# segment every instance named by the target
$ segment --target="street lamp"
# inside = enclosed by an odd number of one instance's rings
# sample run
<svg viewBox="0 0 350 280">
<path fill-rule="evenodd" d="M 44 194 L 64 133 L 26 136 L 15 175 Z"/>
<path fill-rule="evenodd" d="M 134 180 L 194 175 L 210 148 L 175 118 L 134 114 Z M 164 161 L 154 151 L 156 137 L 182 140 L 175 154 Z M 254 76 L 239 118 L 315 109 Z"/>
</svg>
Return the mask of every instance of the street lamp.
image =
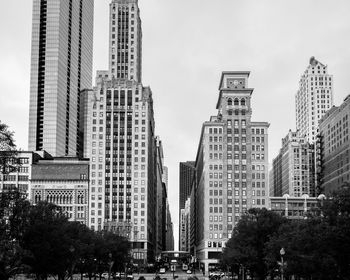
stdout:
<svg viewBox="0 0 350 280">
<path fill-rule="evenodd" d="M 108 255 L 109 259 L 109 263 L 108 261 L 109 266 L 108 279 L 109 280 L 110 280 L 112 265 L 113 267 L 114 262 L 112 258 L 112 253 L 109 253 Z"/>
<path fill-rule="evenodd" d="M 284 248 L 281 248 L 280 252 L 281 258 L 281 280 L 284 280 L 284 261 L 283 256 L 285 255 L 285 251 Z"/>
</svg>

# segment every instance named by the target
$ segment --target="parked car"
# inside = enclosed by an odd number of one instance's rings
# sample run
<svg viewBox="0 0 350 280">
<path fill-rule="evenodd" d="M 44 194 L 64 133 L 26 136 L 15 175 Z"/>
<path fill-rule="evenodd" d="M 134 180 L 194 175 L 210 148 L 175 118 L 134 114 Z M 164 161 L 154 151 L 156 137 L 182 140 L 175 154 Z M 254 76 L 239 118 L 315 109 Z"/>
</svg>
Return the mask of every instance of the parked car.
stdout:
<svg viewBox="0 0 350 280">
<path fill-rule="evenodd" d="M 105 279 L 108 279 L 108 274 L 109 273 L 105 272 L 103 273 L 102 273 L 101 277 Z"/>
</svg>

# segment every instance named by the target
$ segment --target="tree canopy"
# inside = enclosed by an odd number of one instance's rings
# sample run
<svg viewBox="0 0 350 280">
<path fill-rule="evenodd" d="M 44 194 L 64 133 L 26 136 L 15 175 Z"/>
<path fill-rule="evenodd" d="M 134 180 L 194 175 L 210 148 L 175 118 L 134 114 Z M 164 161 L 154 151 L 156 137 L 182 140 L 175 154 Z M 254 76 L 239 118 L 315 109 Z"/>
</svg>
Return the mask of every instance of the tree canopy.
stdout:
<svg viewBox="0 0 350 280">
<path fill-rule="evenodd" d="M 307 218 L 300 220 L 287 220 L 265 209 L 261 210 L 251 209 L 236 226 L 232 237 L 227 243 L 223 253 L 223 263 L 230 266 L 237 272 L 239 267 L 244 267 L 251 275 L 261 279 L 266 279 L 267 275 L 273 277 L 280 274 L 282 267 L 280 251 L 283 247 L 285 252 L 283 269 L 286 275 L 300 277 L 307 279 L 349 279 L 350 271 L 350 189 L 347 184 L 320 203 L 318 211 L 314 211 Z"/>
<path fill-rule="evenodd" d="M 112 264 L 111 271 L 119 271 L 129 259 L 130 246 L 128 240 L 109 232 L 94 232 L 84 225 L 77 222 L 70 222 L 58 206 L 45 202 L 41 202 L 36 205 L 31 205 L 16 189 L 0 194 L 0 279 L 6 279 L 20 272 L 35 274 L 37 279 L 46 279 L 50 276 L 56 275 L 60 280 L 67 279 L 74 271 L 91 274 L 109 271 L 109 265 Z"/>
</svg>

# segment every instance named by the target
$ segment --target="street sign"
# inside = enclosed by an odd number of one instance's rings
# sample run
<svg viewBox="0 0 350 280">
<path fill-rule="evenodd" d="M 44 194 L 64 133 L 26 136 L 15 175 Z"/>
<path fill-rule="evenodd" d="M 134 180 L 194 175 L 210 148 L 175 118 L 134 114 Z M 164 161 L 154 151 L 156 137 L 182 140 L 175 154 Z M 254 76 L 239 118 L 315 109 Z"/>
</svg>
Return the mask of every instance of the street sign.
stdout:
<svg viewBox="0 0 350 280">
<path fill-rule="evenodd" d="M 171 272 L 175 272 L 176 270 L 176 265 L 171 265 Z"/>
</svg>

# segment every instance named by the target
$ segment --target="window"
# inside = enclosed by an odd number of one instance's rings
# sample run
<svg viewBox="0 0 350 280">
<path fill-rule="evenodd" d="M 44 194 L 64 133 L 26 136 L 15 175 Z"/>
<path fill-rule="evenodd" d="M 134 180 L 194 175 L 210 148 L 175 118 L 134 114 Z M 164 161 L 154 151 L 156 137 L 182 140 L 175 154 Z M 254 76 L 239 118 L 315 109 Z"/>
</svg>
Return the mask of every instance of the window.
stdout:
<svg viewBox="0 0 350 280">
<path fill-rule="evenodd" d="M 241 105 L 244 106 L 246 105 L 246 103 L 245 99 L 241 99 Z"/>
<path fill-rule="evenodd" d="M 232 106 L 232 100 L 233 99 L 229 98 L 227 104 L 228 106 Z"/>
<path fill-rule="evenodd" d="M 234 105 L 237 106 L 239 105 L 239 100 L 236 98 L 234 101 Z"/>
</svg>

